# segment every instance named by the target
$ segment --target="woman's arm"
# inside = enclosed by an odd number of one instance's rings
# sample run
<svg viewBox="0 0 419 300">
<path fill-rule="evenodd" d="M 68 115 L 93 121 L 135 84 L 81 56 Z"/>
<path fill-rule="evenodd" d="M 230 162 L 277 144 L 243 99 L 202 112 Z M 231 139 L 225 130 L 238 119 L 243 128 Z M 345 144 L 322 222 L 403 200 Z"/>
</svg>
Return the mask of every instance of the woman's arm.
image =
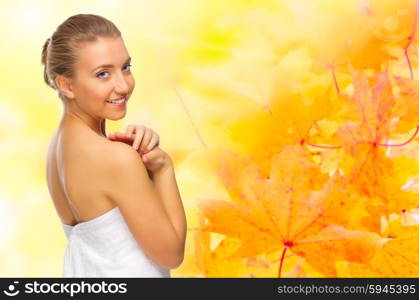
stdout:
<svg viewBox="0 0 419 300">
<path fill-rule="evenodd" d="M 151 174 L 151 178 L 156 190 L 159 193 L 167 213 L 175 229 L 179 239 L 183 246 L 183 251 L 185 244 L 187 227 L 187 223 L 185 214 L 184 209 L 181 198 L 178 188 L 175 176 L 173 163 L 170 157 L 167 155 L 167 163 L 157 171 Z"/>
<path fill-rule="evenodd" d="M 154 261 L 163 267 L 173 269 L 178 267 L 182 263 L 184 256 L 184 245 L 183 241 L 179 239 L 177 230 L 172 221 L 163 202 L 167 203 L 169 199 L 163 199 L 152 182 L 141 159 L 139 159 L 137 151 L 133 148 L 124 143 L 109 143 L 106 158 L 100 157 L 103 168 L 102 174 L 104 174 L 103 182 L 105 195 L 112 199 L 119 208 L 130 230 L 138 243 L 147 255 Z M 166 185 L 170 185 L 169 177 L 167 171 L 162 169 L 161 173 L 155 174 L 158 182 L 167 182 Z M 172 196 L 171 194 L 162 193 L 165 195 Z M 164 162 L 161 167 L 166 166 Z M 108 159 L 109 156 L 114 159 Z"/>
</svg>

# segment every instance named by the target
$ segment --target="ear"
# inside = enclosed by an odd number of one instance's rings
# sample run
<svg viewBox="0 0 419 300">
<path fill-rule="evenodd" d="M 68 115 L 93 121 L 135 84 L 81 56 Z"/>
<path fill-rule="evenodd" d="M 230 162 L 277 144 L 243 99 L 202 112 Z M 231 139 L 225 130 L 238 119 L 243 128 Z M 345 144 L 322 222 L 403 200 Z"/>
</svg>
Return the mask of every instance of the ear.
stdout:
<svg viewBox="0 0 419 300">
<path fill-rule="evenodd" d="M 55 79 L 55 80 L 57 87 L 66 98 L 72 99 L 74 98 L 74 94 L 73 92 L 71 79 L 62 75 L 58 74 Z"/>
</svg>

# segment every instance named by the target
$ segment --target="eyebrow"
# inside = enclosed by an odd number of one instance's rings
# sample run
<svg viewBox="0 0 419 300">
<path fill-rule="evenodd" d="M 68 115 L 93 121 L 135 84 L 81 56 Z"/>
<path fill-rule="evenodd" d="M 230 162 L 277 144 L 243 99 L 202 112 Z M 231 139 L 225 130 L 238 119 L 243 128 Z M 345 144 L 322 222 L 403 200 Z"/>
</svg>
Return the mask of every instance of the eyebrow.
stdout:
<svg viewBox="0 0 419 300">
<path fill-rule="evenodd" d="M 99 66 L 98 66 L 93 69 L 92 72 L 93 72 L 98 69 L 101 68 L 111 68 L 115 66 L 111 64 L 104 64 Z M 128 58 L 125 62 L 124 64 L 131 62 L 131 57 L 128 57 Z"/>
</svg>

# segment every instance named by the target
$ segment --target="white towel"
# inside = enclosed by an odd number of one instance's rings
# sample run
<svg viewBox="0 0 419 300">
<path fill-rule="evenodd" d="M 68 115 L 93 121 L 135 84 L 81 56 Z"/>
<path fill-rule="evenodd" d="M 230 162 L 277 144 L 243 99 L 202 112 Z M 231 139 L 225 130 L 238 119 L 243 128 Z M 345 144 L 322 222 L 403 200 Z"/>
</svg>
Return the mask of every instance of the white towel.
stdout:
<svg viewBox="0 0 419 300">
<path fill-rule="evenodd" d="M 170 277 L 170 269 L 163 268 L 149 258 L 143 251 L 136 241 L 133 235 L 129 229 L 120 211 L 118 205 L 116 207 L 102 215 L 89 221 L 80 223 L 73 226 L 62 223 L 66 235 L 68 240 L 68 244 L 64 254 L 63 277 L 166 277 Z"/>
</svg>

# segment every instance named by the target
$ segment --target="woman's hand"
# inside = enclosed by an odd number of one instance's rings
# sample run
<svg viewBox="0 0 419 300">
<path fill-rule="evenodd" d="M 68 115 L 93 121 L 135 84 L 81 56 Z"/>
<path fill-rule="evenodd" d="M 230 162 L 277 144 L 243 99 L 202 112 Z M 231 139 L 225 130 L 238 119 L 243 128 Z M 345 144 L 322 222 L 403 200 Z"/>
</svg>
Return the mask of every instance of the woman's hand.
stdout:
<svg viewBox="0 0 419 300">
<path fill-rule="evenodd" d="M 129 145 L 132 145 L 134 149 L 142 155 L 149 152 L 150 150 L 159 145 L 159 135 L 151 129 L 146 127 L 142 125 L 128 125 L 125 133 L 119 132 L 111 133 L 108 135 L 108 139 L 114 141 L 118 141 L 123 142 Z"/>
<path fill-rule="evenodd" d="M 147 153 L 142 155 L 142 159 L 147 170 L 152 173 L 149 175 L 153 175 L 160 171 L 170 167 L 172 162 L 170 156 L 165 152 L 157 146 Z"/>
<path fill-rule="evenodd" d="M 112 141 L 118 141 L 123 142 L 135 148 L 140 155 L 144 164 L 149 172 L 150 175 L 170 166 L 171 162 L 170 156 L 168 154 L 158 147 L 159 143 L 159 137 L 157 133 L 150 129 L 144 126 L 140 125 L 129 125 L 127 128 L 125 133 L 120 132 L 110 133 L 107 138 Z"/>
</svg>

